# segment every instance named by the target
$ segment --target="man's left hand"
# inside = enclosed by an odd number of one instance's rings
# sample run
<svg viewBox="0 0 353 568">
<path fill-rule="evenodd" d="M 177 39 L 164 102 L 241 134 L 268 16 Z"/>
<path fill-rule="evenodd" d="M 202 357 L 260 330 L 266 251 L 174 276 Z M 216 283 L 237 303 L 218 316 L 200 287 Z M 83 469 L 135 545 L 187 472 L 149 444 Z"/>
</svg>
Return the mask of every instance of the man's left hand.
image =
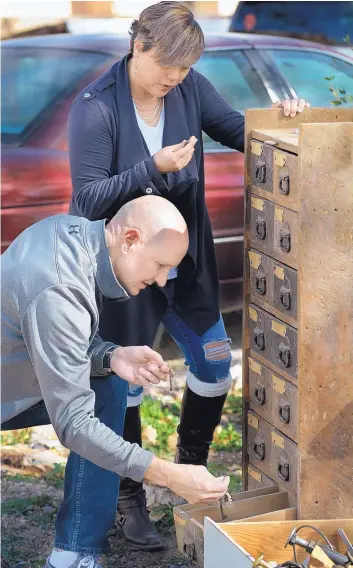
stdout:
<svg viewBox="0 0 353 568">
<path fill-rule="evenodd" d="M 290 100 L 285 100 L 277 102 L 272 104 L 271 108 L 283 108 L 283 112 L 285 116 L 295 117 L 297 114 L 302 112 L 306 108 L 311 106 L 309 102 L 305 101 L 305 99 L 294 99 Z"/>
<path fill-rule="evenodd" d="M 166 381 L 169 377 L 169 367 L 164 361 L 161 355 L 151 349 L 147 346 L 135 346 L 131 347 L 118 347 L 113 352 L 110 363 L 112 371 L 125 380 L 131 383 L 145 387 L 153 384 L 157 384 L 161 381 Z"/>
</svg>

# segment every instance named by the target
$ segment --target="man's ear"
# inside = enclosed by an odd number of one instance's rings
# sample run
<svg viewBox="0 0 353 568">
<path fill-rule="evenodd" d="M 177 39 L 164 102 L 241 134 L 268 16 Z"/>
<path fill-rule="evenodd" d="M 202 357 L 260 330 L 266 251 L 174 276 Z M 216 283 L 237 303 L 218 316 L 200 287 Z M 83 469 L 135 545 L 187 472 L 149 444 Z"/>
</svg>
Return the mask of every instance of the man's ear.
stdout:
<svg viewBox="0 0 353 568">
<path fill-rule="evenodd" d="M 138 245 L 141 243 L 141 235 L 138 229 L 127 229 L 125 232 L 123 240 L 123 251 L 125 254 L 129 251 L 131 247 Z"/>
</svg>

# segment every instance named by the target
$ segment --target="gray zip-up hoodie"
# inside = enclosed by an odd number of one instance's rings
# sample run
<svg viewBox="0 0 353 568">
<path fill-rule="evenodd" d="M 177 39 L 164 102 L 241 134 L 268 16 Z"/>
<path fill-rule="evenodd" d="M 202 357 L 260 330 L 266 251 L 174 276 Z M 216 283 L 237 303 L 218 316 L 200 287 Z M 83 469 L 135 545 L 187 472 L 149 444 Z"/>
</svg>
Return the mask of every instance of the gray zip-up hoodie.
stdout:
<svg viewBox="0 0 353 568">
<path fill-rule="evenodd" d="M 101 297 L 128 299 L 127 295 L 114 275 L 105 236 L 105 220 L 92 222 L 80 217 L 60 215 L 44 220 L 28 228 L 14 241 L 2 256 L 1 368 L 2 382 L 2 421 L 6 421 L 29 407 L 37 401 L 44 399 L 52 424 L 62 444 L 97 465 L 137 481 L 141 480 L 153 457 L 151 453 L 125 441 L 94 416 L 94 393 L 90 387 L 90 375 L 106 376 L 103 367 L 103 355 L 114 344 L 105 342 L 98 336 L 99 304 Z"/>
</svg>

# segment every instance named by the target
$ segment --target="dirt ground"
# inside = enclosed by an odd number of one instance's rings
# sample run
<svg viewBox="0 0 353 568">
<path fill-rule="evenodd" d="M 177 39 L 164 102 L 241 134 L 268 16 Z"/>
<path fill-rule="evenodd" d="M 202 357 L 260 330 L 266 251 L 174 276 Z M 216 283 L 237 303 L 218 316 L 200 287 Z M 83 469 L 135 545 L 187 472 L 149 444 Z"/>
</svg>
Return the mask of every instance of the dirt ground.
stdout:
<svg viewBox="0 0 353 568">
<path fill-rule="evenodd" d="M 41 568 L 51 550 L 54 534 L 54 521 L 62 496 L 62 480 L 56 480 L 55 476 L 44 479 L 23 476 L 20 469 L 14 476 L 14 470 L 3 466 L 1 475 L 2 481 L 1 541 L 2 567 L 7 568 Z M 151 553 L 131 551 L 117 530 L 111 530 L 110 537 L 112 553 L 103 558 L 103 567 L 126 568 L 166 568 L 191 567 L 189 561 L 177 550 L 171 506 L 152 511 L 152 517 L 166 545 L 166 550 Z M 241 452 L 213 451 L 210 460 L 213 473 L 236 470 L 241 464 Z M 233 349 L 239 349 L 241 332 L 240 317 L 236 315 L 227 317 L 226 321 L 228 332 L 233 342 Z M 177 359 L 180 355 L 177 348 L 164 337 L 161 343 L 161 352 L 166 359 Z"/>
</svg>

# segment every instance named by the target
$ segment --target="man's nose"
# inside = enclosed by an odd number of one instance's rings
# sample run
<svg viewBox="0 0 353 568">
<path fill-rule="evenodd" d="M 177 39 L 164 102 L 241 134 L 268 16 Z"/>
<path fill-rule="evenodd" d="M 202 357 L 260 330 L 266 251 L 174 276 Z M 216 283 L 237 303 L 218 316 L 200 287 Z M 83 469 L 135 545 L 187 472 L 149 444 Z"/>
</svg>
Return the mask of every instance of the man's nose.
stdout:
<svg viewBox="0 0 353 568">
<path fill-rule="evenodd" d="M 159 287 L 163 287 L 166 285 L 168 277 L 169 269 L 167 269 L 160 272 L 159 273 L 156 278 L 156 282 Z"/>
</svg>

